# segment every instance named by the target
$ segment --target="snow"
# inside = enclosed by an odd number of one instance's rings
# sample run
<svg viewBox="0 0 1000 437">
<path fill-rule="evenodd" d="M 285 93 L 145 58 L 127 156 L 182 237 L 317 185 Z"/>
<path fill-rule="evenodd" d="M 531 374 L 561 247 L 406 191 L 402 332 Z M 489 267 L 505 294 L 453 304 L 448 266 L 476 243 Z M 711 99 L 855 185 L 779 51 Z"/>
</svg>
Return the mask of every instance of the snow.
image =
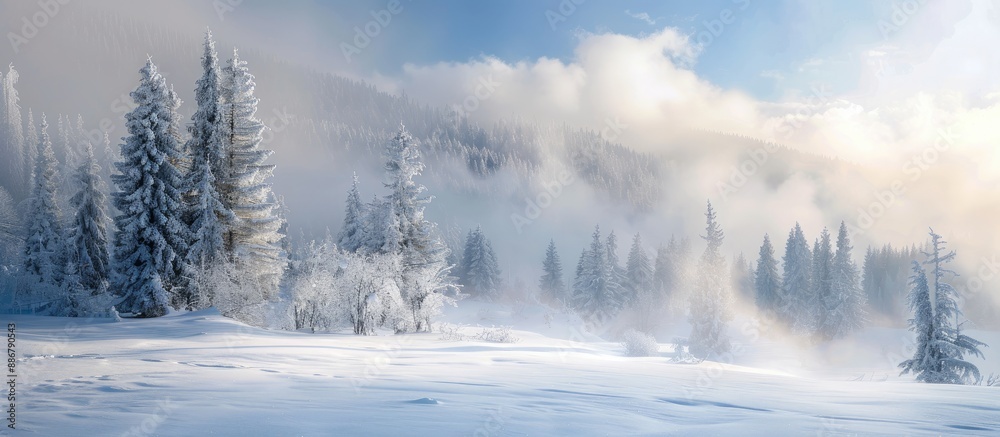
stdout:
<svg viewBox="0 0 1000 437">
<path fill-rule="evenodd" d="M 626 358 L 619 343 L 574 330 L 579 319 L 535 305 L 510 306 L 466 300 L 446 312 L 445 320 L 469 335 L 491 326 L 512 326 L 517 344 L 446 340 L 436 333 L 365 337 L 345 334 L 272 331 L 249 327 L 210 310 L 119 322 L 35 316 L 3 316 L 17 326 L 18 372 L 17 435 L 221 435 L 386 435 L 509 436 L 518 435 L 988 435 L 1000 432 L 1000 387 L 919 384 L 897 376 L 896 365 L 907 351 L 908 332 L 874 327 L 847 339 L 797 352 L 794 345 L 761 337 L 755 341 L 742 330 L 748 320 L 736 318 L 732 363 L 680 364 L 672 361 L 673 346 L 661 341 L 659 357 Z M 996 359 L 974 361 L 986 374 L 1000 370 Z M 1000 333 L 978 331 L 973 334 L 988 343 L 1000 344 Z"/>
</svg>

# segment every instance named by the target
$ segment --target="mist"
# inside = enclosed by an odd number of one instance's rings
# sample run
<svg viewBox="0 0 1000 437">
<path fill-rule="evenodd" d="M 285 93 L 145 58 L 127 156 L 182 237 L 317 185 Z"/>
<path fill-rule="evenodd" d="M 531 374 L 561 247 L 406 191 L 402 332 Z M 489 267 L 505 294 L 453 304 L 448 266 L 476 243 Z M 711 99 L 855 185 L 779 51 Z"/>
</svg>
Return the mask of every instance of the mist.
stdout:
<svg viewBox="0 0 1000 437">
<path fill-rule="evenodd" d="M 544 157 L 529 175 L 505 170 L 485 177 L 469 173 L 458 161 L 431 160 L 423 178 L 435 199 L 426 213 L 441 225 L 465 230 L 480 224 L 493 241 L 507 275 L 534 284 L 546 241 L 555 240 L 567 265 L 582 251 L 596 224 L 605 232 L 614 230 L 623 244 L 639 232 L 651 251 L 674 236 L 692 238 L 700 248 L 706 199 L 714 204 L 726 235 L 724 251 L 753 258 L 766 232 L 778 246 L 797 221 L 812 241 L 824 227 L 834 230 L 843 220 L 851 229 L 858 262 L 867 246 L 924 244 L 929 226 L 946 237 L 958 254 L 959 271 L 978 277 L 1000 243 L 991 220 L 1000 210 L 996 185 L 1000 169 L 993 145 L 1000 137 L 989 121 L 998 115 L 996 79 L 988 73 L 998 54 L 967 55 L 963 79 L 942 81 L 957 55 L 948 49 L 996 31 L 977 10 L 981 4 L 935 4 L 866 55 L 878 60 L 857 71 L 856 88 L 833 91 L 819 82 L 767 101 L 736 88 L 718 85 L 695 72 L 701 55 L 712 48 L 679 28 L 656 26 L 637 36 L 604 31 L 577 31 L 571 56 L 504 60 L 489 53 L 467 59 L 422 64 L 398 57 L 390 45 L 414 26 L 405 9 L 356 55 L 344 56 L 342 43 L 354 43 L 354 26 L 363 26 L 386 5 L 376 1 L 353 5 L 319 19 L 318 4 L 288 10 L 262 2 L 123 2 L 61 3 L 54 14 L 33 3 L 5 3 L 2 7 L 5 27 L 17 35 L 33 33 L 24 27 L 38 12 L 49 16 L 30 38 L 0 47 L 0 59 L 7 59 L 22 73 L 18 88 L 24 112 L 82 115 L 95 141 L 106 131 L 114 147 L 124 133 L 123 120 L 141 63 L 151 56 L 185 102 L 180 112 L 190 117 L 202 34 L 211 27 L 223 59 L 237 45 L 257 79 L 258 114 L 271 129 L 264 146 L 274 149 L 274 191 L 285 199 L 291 237 L 321 238 L 326 229 L 338 232 L 352 175 L 357 172 L 364 198 L 384 194 L 380 156 L 305 133 L 346 110 L 315 93 L 315 80 L 328 74 L 369 85 L 411 106 L 459 114 L 487 129 L 508 121 L 534 124 L 544 129 L 534 146 Z M 650 189 L 657 198 L 639 207 L 578 176 L 565 157 L 563 126 L 590 131 L 611 143 L 620 144 L 665 169 Z M 990 271 L 979 293 L 1000 302 Z M 935 46 L 918 29 L 934 15 Z M 905 51 L 907 71 L 887 69 Z M 557 182 L 564 171 L 570 172 L 570 183 Z M 387 121 L 375 128 L 388 130 L 398 122 Z M 519 225 L 514 216 L 535 217 Z M 553 198 L 539 207 L 539 196 Z M 395 68 L 382 67 L 395 58 Z"/>
</svg>

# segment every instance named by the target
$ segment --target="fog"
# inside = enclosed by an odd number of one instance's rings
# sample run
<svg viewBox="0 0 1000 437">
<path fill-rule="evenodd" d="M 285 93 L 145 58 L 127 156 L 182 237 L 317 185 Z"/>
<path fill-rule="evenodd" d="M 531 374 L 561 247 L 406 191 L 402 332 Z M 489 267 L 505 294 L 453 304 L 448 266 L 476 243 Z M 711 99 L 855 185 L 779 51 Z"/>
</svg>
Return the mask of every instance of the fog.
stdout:
<svg viewBox="0 0 1000 437">
<path fill-rule="evenodd" d="M 580 31 L 572 57 L 504 61 L 487 53 L 467 61 L 417 64 L 400 59 L 387 43 L 400 35 L 377 40 L 349 62 L 340 47 L 382 2 L 357 2 L 336 15 L 308 2 L 291 9 L 272 3 L 248 0 L 204 2 L 116 1 L 51 3 L 7 2 L 0 4 L 3 30 L 24 37 L 0 45 L 0 61 L 11 61 L 22 76 L 18 85 L 23 113 L 82 114 L 95 139 L 107 131 L 115 145 L 123 134 L 123 118 L 142 63 L 150 55 L 186 102 L 181 111 L 190 116 L 203 32 L 210 26 L 223 61 L 237 45 L 257 78 L 258 114 L 273 131 L 265 146 L 275 150 L 275 192 L 286 198 L 291 237 L 319 238 L 327 227 L 337 233 L 352 172 L 358 172 L 364 200 L 383 193 L 378 159 L 345 153 L 342 145 L 308 141 L 297 129 L 304 120 L 324 121 L 317 108 L 345 103 L 323 101 L 308 82 L 288 76 L 289 71 L 333 74 L 369 83 L 383 91 L 411 98 L 416 104 L 459 111 L 485 127 L 512 118 L 548 127 L 565 125 L 593 130 L 605 138 L 662 161 L 671 172 L 663 177 L 655 207 L 645 211 L 622 203 L 578 177 L 562 178 L 567 166 L 549 158 L 526 185 L 523 176 L 502 171 L 485 179 L 470 174 L 457 162 L 453 168 L 427 168 L 426 182 L 436 198 L 426 213 L 443 227 L 456 226 L 463 231 L 480 223 L 493 242 L 508 278 L 535 284 L 547 240 L 555 239 L 568 272 L 596 226 L 617 232 L 622 258 L 634 233 L 641 232 L 650 252 L 673 235 L 696 238 L 703 230 L 706 199 L 713 202 L 726 235 L 725 251 L 755 260 L 763 235 L 768 232 L 780 257 L 789 229 L 798 221 L 811 242 L 824 226 L 834 231 L 842 220 L 850 226 L 858 262 L 868 245 L 922 245 L 931 226 L 957 249 L 962 284 L 977 278 L 982 285 L 970 293 L 1000 301 L 993 263 L 1000 240 L 994 222 L 1000 211 L 1000 176 L 998 76 L 1000 53 L 976 48 L 997 38 L 996 16 L 981 2 L 930 2 L 918 21 L 864 52 L 868 65 L 857 72 L 857 88 L 835 94 L 820 82 L 770 102 L 740 90 L 724 88 L 698 75 L 695 68 L 705 47 L 678 29 L 664 27 L 640 36 Z M 546 156 L 561 156 L 558 134 L 543 137 L 541 147 Z M 491 197 L 449 188 L 460 184 L 493 188 Z M 433 175 L 447 174 L 453 184 L 435 182 Z M 533 218 L 519 226 L 515 215 Z M 399 25 L 398 32 L 412 29 L 412 23 Z"/>
</svg>

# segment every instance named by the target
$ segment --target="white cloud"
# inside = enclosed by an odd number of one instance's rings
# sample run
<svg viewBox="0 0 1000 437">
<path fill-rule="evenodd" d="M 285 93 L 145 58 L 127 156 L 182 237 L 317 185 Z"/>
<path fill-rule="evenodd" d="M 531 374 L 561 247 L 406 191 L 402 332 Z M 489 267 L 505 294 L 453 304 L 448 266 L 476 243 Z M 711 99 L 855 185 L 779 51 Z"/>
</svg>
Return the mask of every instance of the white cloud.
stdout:
<svg viewBox="0 0 1000 437">
<path fill-rule="evenodd" d="M 441 63 L 427 66 L 407 65 L 397 85 L 413 97 L 433 104 L 448 105 L 459 104 L 475 94 L 484 78 L 499 83 L 494 92 L 479 102 L 479 106 L 469 115 L 478 120 L 489 121 L 516 114 L 525 118 L 601 128 L 608 119 L 617 119 L 629 126 L 622 139 L 626 143 L 646 150 L 664 148 L 665 141 L 694 129 L 753 133 L 760 122 L 754 100 L 742 92 L 722 89 L 701 78 L 689 68 L 697 58 L 698 48 L 684 35 L 671 27 L 647 36 L 637 37 L 614 34 L 590 34 L 582 37 L 575 51 L 575 58 L 568 62 L 546 58 L 510 64 L 488 57 L 464 63 Z"/>
<path fill-rule="evenodd" d="M 650 25 L 656 25 L 657 20 L 651 18 L 649 14 L 645 12 L 634 13 L 627 9 L 626 8 L 625 14 L 633 18 L 637 19 L 646 23 Z"/>
</svg>

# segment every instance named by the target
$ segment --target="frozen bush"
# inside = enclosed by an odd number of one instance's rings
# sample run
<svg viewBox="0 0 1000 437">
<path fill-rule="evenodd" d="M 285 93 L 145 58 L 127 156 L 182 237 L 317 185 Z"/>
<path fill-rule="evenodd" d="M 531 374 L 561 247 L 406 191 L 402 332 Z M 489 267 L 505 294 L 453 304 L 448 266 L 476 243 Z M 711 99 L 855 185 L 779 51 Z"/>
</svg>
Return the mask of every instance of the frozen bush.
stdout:
<svg viewBox="0 0 1000 437">
<path fill-rule="evenodd" d="M 632 329 L 625 332 L 621 343 L 625 351 L 625 355 L 631 357 L 651 357 L 659 355 L 659 346 L 655 338 L 651 335 Z"/>
<path fill-rule="evenodd" d="M 498 328 L 486 328 L 475 338 L 482 341 L 497 343 L 515 343 L 520 340 L 512 334 L 509 327 L 500 327 Z"/>
</svg>

